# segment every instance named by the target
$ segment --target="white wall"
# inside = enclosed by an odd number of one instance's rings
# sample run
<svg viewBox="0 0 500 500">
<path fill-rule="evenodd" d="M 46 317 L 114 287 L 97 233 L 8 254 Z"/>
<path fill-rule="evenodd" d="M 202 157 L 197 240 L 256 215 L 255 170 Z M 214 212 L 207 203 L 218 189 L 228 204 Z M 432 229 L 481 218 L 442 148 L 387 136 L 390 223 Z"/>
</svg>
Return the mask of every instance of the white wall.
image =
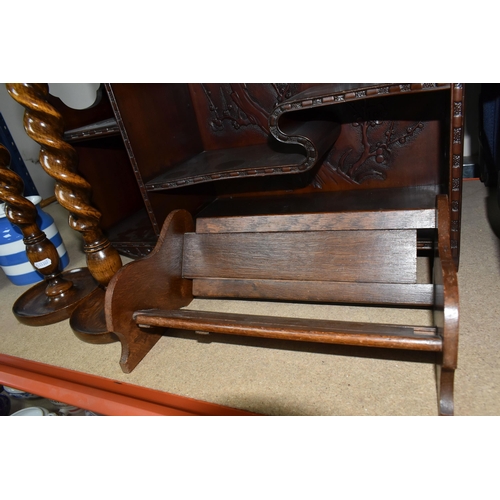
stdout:
<svg viewBox="0 0 500 500">
<path fill-rule="evenodd" d="M 24 108 L 13 99 L 8 93 L 4 84 L 0 85 L 0 111 L 15 142 L 37 189 L 42 198 L 48 198 L 54 195 L 54 185 L 55 181 L 45 172 L 39 163 L 38 157 L 40 148 L 38 144 L 29 137 L 25 132 L 23 124 Z M 67 105 L 76 109 L 86 108 L 94 103 L 96 99 L 96 91 L 100 84 L 86 83 L 58 83 L 56 84 L 49 84 L 50 93 L 60 98 Z"/>
</svg>

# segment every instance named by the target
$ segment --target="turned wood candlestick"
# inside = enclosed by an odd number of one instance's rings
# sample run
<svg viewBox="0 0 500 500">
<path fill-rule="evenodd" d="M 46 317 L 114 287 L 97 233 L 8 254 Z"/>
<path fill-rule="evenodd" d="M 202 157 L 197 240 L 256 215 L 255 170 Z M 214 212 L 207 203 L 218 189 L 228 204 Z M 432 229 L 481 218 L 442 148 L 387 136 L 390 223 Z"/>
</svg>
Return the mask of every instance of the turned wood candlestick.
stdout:
<svg viewBox="0 0 500 500">
<path fill-rule="evenodd" d="M 52 324 L 68 318 L 83 299 L 96 289 L 98 285 L 86 268 L 62 273 L 59 256 L 54 245 L 37 224 L 37 211 L 35 206 L 27 199 L 23 197 L 24 183 L 18 174 L 8 169 L 10 162 L 10 155 L 7 149 L 0 143 L 0 198 L 5 204 L 5 214 L 9 221 L 21 230 L 28 260 L 44 277 L 45 281 L 37 284 L 24 293 L 14 304 L 13 312 L 19 321 L 32 326 L 36 326 Z"/>
<path fill-rule="evenodd" d="M 64 127 L 62 117 L 53 106 L 48 103 L 48 84 L 8 83 L 6 86 L 10 96 L 25 108 L 24 125 L 27 134 L 40 145 L 40 162 L 46 173 L 56 180 L 55 195 L 58 201 L 69 213 L 69 224 L 71 228 L 81 233 L 84 240 L 84 250 L 89 271 L 94 278 L 100 285 L 73 313 L 70 320 L 71 328 L 81 340 L 92 343 L 104 343 L 116 341 L 116 337 L 105 328 L 104 301 L 105 288 L 118 269 L 122 266 L 121 258 L 104 235 L 99 225 L 101 214 L 90 203 L 91 185 L 77 173 L 78 157 L 74 148 L 63 140 Z"/>
</svg>

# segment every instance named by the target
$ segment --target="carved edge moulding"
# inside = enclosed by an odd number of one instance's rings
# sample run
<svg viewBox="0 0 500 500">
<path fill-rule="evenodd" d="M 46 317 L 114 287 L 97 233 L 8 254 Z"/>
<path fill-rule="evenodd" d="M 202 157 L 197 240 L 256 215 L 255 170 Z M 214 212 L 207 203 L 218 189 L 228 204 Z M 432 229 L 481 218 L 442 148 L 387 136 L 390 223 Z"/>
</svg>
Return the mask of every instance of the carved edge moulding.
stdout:
<svg viewBox="0 0 500 500">
<path fill-rule="evenodd" d="M 129 139 L 127 131 L 122 119 L 120 110 L 115 97 L 111 84 L 106 83 L 105 88 L 109 98 L 112 109 L 116 119 L 118 128 L 120 131 L 124 144 L 127 153 L 141 194 L 143 198 L 144 204 L 155 234 L 159 236 L 161 228 L 158 223 L 148 196 L 146 187 L 139 169 L 137 161 L 135 157 L 131 142 Z"/>
<path fill-rule="evenodd" d="M 306 151 L 301 157 L 301 161 L 296 161 L 297 155 L 293 155 L 294 162 L 285 161 L 284 165 L 266 165 L 266 158 L 262 158 L 262 167 L 236 168 L 204 175 L 182 175 L 182 178 L 149 182 L 146 187 L 141 178 L 131 144 L 127 137 L 127 133 L 119 114 L 119 110 L 110 83 L 106 86 L 128 153 L 142 192 L 148 191 L 172 189 L 197 184 L 241 177 L 252 177 L 302 173 L 311 169 L 326 150 L 333 145 L 338 134 L 333 124 L 324 122 L 296 124 L 291 131 L 280 129 L 280 121 L 285 115 L 352 101 L 357 101 L 400 94 L 408 94 L 451 89 L 449 84 L 427 83 L 429 84 L 385 84 L 381 85 L 351 84 L 327 84 L 309 88 L 278 105 L 271 113 L 269 119 L 269 131 L 274 138 L 284 144 L 300 146 Z M 283 154 L 283 158 L 292 158 L 292 155 Z M 152 214 L 152 209 L 148 206 L 148 213 Z M 344 90 L 334 91 L 342 86 Z"/>
<path fill-rule="evenodd" d="M 223 134 L 239 126 L 239 134 L 259 135 L 258 142 L 267 138 L 278 146 L 279 152 L 270 163 L 269 159 L 273 150 L 265 144 L 253 144 L 251 139 L 248 145 L 213 150 L 211 145 L 193 153 L 197 157 L 171 164 L 167 145 L 161 148 L 169 163 L 155 176 L 145 175 L 145 165 L 149 170 L 138 142 L 137 131 L 129 130 L 131 117 L 127 105 L 116 84 L 103 84 L 116 121 L 113 130 L 118 130 L 142 199 L 145 219 L 149 219 L 151 229 L 157 239 L 165 216 L 158 204 L 160 193 L 225 180 L 224 187 L 214 188 L 220 195 L 228 194 L 231 189 L 228 179 L 244 179 L 274 177 L 274 185 L 278 186 L 278 176 L 288 176 L 286 183 L 295 185 L 293 179 L 310 179 L 309 190 L 331 190 L 334 182 L 341 182 L 343 186 L 340 190 L 371 186 L 378 189 L 377 181 L 390 183 L 388 187 L 395 186 L 394 175 L 400 180 L 402 148 L 410 155 L 421 149 L 416 140 L 428 140 L 433 134 L 446 136 L 438 166 L 439 174 L 429 174 L 419 186 L 435 182 L 429 176 L 439 177 L 440 190 L 448 194 L 450 201 L 452 240 L 452 252 L 458 264 L 461 199 L 463 107 L 463 85 L 450 83 L 321 84 L 258 84 L 270 87 L 264 101 L 257 100 L 245 108 L 240 99 L 232 100 L 235 92 L 244 92 L 249 84 L 181 84 L 196 87 L 197 100 L 190 103 L 191 108 L 201 108 L 200 128 L 209 126 L 207 119 L 219 127 L 213 133 L 220 146 Z M 401 157 L 398 164 L 388 155 L 380 165 L 379 158 L 372 157 L 359 168 L 360 159 L 351 154 L 345 164 L 340 164 L 346 144 L 343 131 L 339 141 L 336 119 L 323 123 L 317 117 L 340 109 L 345 102 L 364 108 L 363 101 L 370 101 L 374 107 L 385 107 L 385 97 L 412 95 L 421 94 L 426 103 L 438 101 L 448 103 L 439 116 L 440 131 L 432 124 L 406 121 L 406 126 L 417 126 L 412 133 L 396 126 L 392 139 L 401 139 L 405 144 L 395 144 L 391 155 Z M 119 240 L 120 248 L 127 246 L 127 256 L 137 251 L 137 256 L 144 256 L 143 243 L 133 240 Z M 227 101 L 234 108 L 231 116 L 226 116 L 227 109 L 216 100 L 216 92 L 223 90 L 234 92 L 226 95 Z M 368 134 L 380 134 L 381 124 L 369 129 Z M 164 113 L 165 100 L 154 109 L 160 114 Z M 287 88 L 287 92 L 273 92 L 281 86 Z M 424 170 L 430 173 L 432 162 Z M 301 117 L 311 117 L 310 124 Z M 372 148 L 374 141 L 367 145 Z"/>
<path fill-rule="evenodd" d="M 451 131 L 450 150 L 449 155 L 451 164 L 449 193 L 450 205 L 450 215 L 451 249 L 453 258 L 458 266 L 459 260 L 460 236 L 461 214 L 462 187 L 463 171 L 463 148 L 464 126 L 464 91 L 463 84 L 453 84 L 452 97 L 452 106 L 450 106 L 451 118 Z"/>
</svg>

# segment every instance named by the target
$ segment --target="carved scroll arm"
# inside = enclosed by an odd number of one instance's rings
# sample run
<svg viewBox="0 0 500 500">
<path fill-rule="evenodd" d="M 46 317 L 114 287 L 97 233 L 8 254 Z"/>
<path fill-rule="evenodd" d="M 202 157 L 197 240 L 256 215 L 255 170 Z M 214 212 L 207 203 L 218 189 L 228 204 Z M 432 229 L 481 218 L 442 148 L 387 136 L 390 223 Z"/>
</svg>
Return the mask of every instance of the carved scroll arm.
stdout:
<svg viewBox="0 0 500 500">
<path fill-rule="evenodd" d="M 317 162 L 334 144 L 340 133 L 340 124 L 335 123 L 332 106 L 346 102 L 374 98 L 381 98 L 387 95 L 403 94 L 440 90 L 449 88 L 450 84 L 371 84 L 349 83 L 334 83 L 315 86 L 309 88 L 278 105 L 271 114 L 269 120 L 269 128 L 271 133 L 278 141 L 288 144 L 299 144 L 307 150 L 307 156 L 304 162 L 297 168 L 301 171 L 310 170 Z"/>
</svg>

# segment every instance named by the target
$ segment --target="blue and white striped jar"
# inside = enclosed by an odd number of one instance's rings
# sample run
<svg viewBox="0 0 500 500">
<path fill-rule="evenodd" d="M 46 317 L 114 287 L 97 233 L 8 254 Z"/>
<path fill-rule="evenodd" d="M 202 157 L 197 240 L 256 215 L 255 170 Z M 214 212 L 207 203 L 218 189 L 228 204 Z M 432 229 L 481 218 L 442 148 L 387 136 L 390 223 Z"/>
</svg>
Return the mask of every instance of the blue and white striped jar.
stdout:
<svg viewBox="0 0 500 500">
<path fill-rule="evenodd" d="M 30 262 L 26 253 L 26 249 L 23 239 L 23 235 L 20 229 L 9 221 L 5 214 L 5 205 L 3 202 L 0 206 L 0 266 L 3 270 L 10 281 L 16 285 L 27 285 L 37 283 L 44 279 L 44 275 L 38 271 Z M 37 223 L 40 228 L 52 242 L 57 249 L 60 259 L 61 271 L 69 265 L 69 257 L 61 237 L 53 219 L 50 215 L 42 210 L 39 205 L 41 198 L 40 196 L 29 196 L 25 197 L 35 205 L 38 213 Z"/>
</svg>

